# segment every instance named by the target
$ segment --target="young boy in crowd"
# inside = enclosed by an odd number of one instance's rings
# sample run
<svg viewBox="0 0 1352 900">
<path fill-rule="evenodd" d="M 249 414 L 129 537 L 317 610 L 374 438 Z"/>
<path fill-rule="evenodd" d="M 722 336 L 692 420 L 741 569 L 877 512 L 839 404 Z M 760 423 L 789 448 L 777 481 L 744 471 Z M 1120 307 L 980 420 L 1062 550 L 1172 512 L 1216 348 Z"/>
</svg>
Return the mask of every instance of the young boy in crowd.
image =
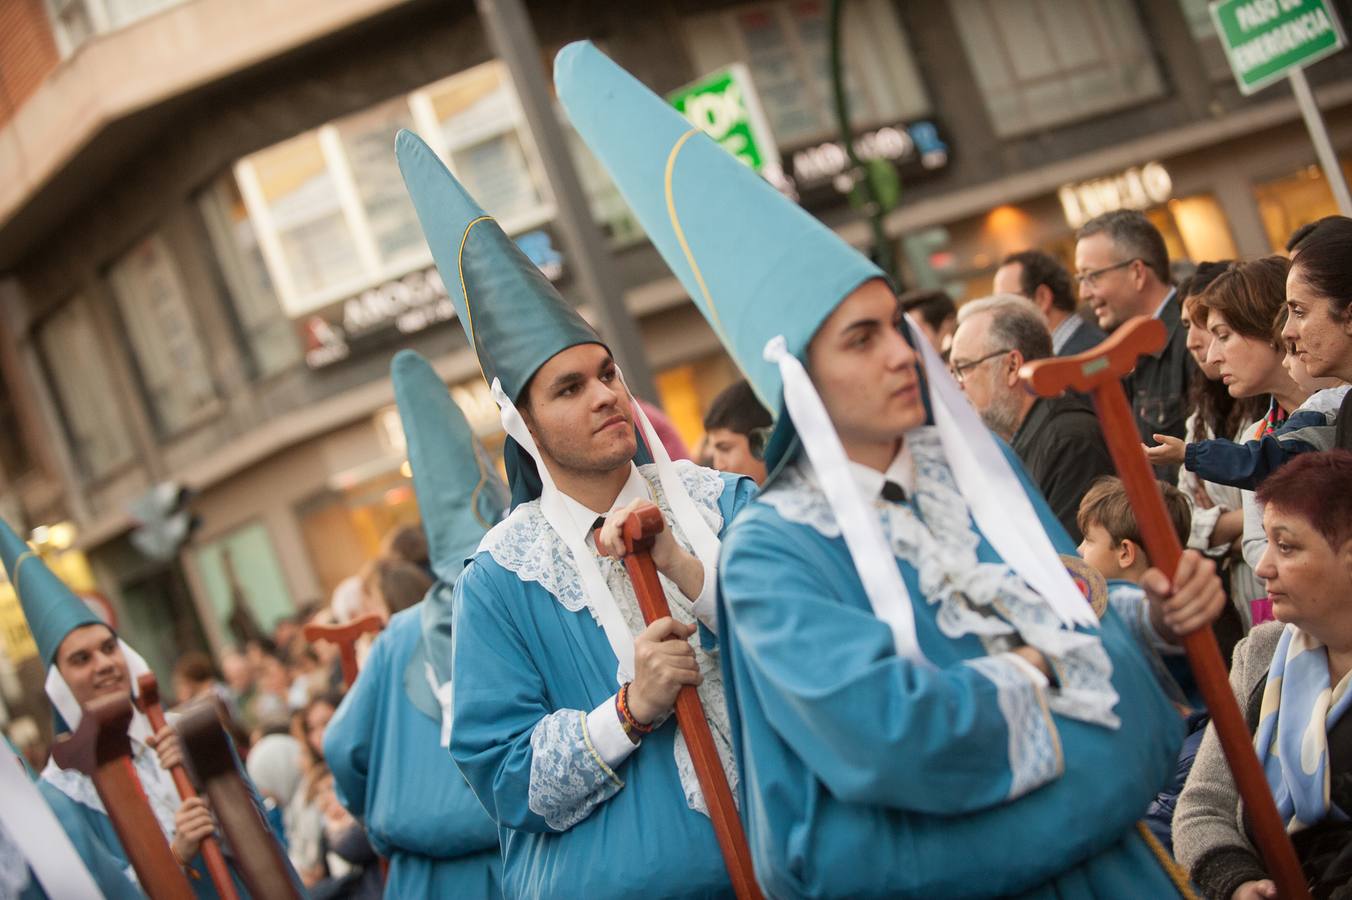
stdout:
<svg viewBox="0 0 1352 900">
<path fill-rule="evenodd" d="M 1109 582 L 1109 601 L 1132 627 L 1152 636 L 1149 642 L 1161 656 L 1151 663 L 1157 665 L 1161 679 L 1187 721 L 1188 735 L 1180 752 L 1174 779 L 1150 804 L 1146 817 L 1147 826 L 1166 849 L 1172 854 L 1171 823 L 1177 798 L 1192 766 L 1209 718 L 1199 698 L 1185 697 L 1178 685 L 1192 686 L 1191 676 L 1177 646 L 1153 637 L 1167 635 L 1162 623 L 1147 621 L 1151 604 L 1145 603 L 1139 579 L 1152 567 L 1122 481 L 1109 475 L 1096 481 L 1082 499 L 1076 518 L 1084 538 L 1078 549 L 1082 558 Z M 1181 544 L 1185 545 L 1191 530 L 1191 506 L 1183 493 L 1162 480 L 1159 484 L 1169 518 Z"/>
</svg>

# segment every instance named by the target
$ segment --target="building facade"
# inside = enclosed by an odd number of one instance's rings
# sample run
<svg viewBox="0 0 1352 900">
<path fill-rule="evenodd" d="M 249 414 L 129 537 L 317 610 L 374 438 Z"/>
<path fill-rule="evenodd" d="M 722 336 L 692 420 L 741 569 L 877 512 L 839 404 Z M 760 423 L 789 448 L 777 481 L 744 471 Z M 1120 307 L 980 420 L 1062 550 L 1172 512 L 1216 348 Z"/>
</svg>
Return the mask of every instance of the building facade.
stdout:
<svg viewBox="0 0 1352 900">
<path fill-rule="evenodd" d="M 304 604 L 321 600 L 372 556 L 387 529 L 417 518 L 388 376 L 391 352 L 406 345 L 429 356 L 488 442 L 501 441 L 495 411 L 425 245 L 392 156 L 398 128 L 419 131 L 548 276 L 588 315 L 544 162 L 507 68 L 495 55 L 472 2 L 396 0 L 15 0 L 0 20 L 0 338 L 0 512 L 28 530 L 53 526 L 87 565 L 88 580 L 164 678 L 177 651 L 236 643 L 231 614 L 243 605 L 264 628 Z M 1196 260 L 1274 252 L 1298 224 L 1335 211 L 1293 99 L 1283 86 L 1242 98 L 1227 70 L 1202 0 L 848 0 L 845 17 L 846 85 L 859 152 L 891 162 L 902 179 L 901 204 L 883 222 L 907 284 L 945 285 L 961 298 L 984 294 L 1002 254 L 1035 245 L 1066 255 L 1079 220 L 1113 206 L 1142 207 L 1163 228 L 1174 256 Z M 839 189 L 846 162 L 832 113 L 826 0 L 732 3 L 698 0 L 603 4 L 574 1 L 529 4 L 543 69 L 564 42 L 589 37 L 660 93 L 737 61 L 746 66 L 784 169 L 803 205 L 862 247 L 871 231 Z M 643 236 L 617 192 L 564 123 L 576 168 L 654 373 L 660 401 L 692 446 L 707 402 L 737 375 L 714 336 Z M 189 487 L 200 527 L 166 560 L 137 549 L 134 505 L 164 483 Z M 1340 54 L 1309 70 L 1337 148 L 1352 160 L 1352 54 Z"/>
</svg>

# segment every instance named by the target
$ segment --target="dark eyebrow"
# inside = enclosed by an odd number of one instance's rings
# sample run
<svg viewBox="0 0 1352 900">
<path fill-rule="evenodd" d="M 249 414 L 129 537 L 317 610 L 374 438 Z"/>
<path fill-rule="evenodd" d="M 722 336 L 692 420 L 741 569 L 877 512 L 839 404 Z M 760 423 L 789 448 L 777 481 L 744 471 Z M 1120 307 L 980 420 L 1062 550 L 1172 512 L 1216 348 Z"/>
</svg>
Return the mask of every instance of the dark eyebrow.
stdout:
<svg viewBox="0 0 1352 900">
<path fill-rule="evenodd" d="M 842 329 L 841 333 L 845 334 L 855 330 L 876 329 L 880 327 L 880 322 L 875 318 L 867 318 L 854 321 Z"/>
<path fill-rule="evenodd" d="M 554 379 L 550 386 L 551 393 L 583 382 L 585 378 L 581 373 L 575 372 L 569 372 L 560 375 Z"/>
</svg>

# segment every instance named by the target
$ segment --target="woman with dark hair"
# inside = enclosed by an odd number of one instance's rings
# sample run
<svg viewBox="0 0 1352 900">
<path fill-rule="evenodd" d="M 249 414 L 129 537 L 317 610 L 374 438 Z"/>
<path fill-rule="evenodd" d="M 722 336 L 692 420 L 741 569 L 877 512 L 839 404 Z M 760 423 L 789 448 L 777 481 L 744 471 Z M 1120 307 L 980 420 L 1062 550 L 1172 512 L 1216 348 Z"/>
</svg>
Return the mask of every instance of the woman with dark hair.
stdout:
<svg viewBox="0 0 1352 900">
<path fill-rule="evenodd" d="M 1299 456 L 1268 477 L 1258 492 L 1268 544 L 1256 570 L 1267 582 L 1276 621 L 1260 625 L 1235 649 L 1230 685 L 1246 716 L 1265 774 L 1315 897 L 1346 897 L 1352 882 L 1352 717 L 1352 606 L 1352 524 L 1352 453 L 1336 450 Z M 1235 785 L 1213 729 L 1209 727 L 1177 806 L 1174 822 L 1175 854 L 1206 898 L 1275 898 L 1276 891 L 1253 845 Z"/>
<path fill-rule="evenodd" d="M 1264 397 L 1235 399 L 1221 379 L 1218 365 L 1207 360 L 1213 337 L 1206 327 L 1207 310 L 1200 298 L 1207 288 L 1233 264 L 1229 261 L 1199 263 L 1195 273 L 1177 286 L 1182 303 L 1181 321 L 1186 331 L 1186 347 L 1198 365 L 1189 389 L 1189 405 L 1193 411 L 1185 424 L 1188 443 L 1222 436 L 1239 440 L 1253 429 L 1267 407 Z M 1264 588 L 1240 553 L 1239 540 L 1243 530 L 1242 490 L 1203 479 L 1185 468 L 1180 468 L 1178 488 L 1195 502 L 1188 545 L 1212 557 L 1225 571 L 1224 579 L 1235 614 L 1223 614 L 1216 624 L 1218 638 L 1226 652 L 1250 626 L 1250 603 L 1265 596 Z"/>
<path fill-rule="evenodd" d="M 1294 343 L 1296 354 L 1313 377 L 1333 377 L 1345 382 L 1352 382 L 1352 274 L 1352 220 L 1344 216 L 1331 216 L 1320 220 L 1294 244 L 1291 268 L 1286 281 L 1287 314 L 1282 337 Z M 1352 450 L 1352 402 L 1345 397 L 1337 418 L 1336 446 Z"/>
</svg>

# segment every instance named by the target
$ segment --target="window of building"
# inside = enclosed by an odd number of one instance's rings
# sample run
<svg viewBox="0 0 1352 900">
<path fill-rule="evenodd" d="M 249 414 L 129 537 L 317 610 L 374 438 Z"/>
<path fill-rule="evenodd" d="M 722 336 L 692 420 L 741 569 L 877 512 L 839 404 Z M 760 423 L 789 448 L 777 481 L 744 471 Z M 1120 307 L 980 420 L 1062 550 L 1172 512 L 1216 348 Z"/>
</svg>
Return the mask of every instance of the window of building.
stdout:
<svg viewBox="0 0 1352 900">
<path fill-rule="evenodd" d="M 1163 95 L 1164 83 L 1133 3 L 1123 0 L 952 0 L 952 15 L 981 89 L 996 133 L 1005 138 L 1099 115 Z"/>
<path fill-rule="evenodd" d="M 325 125 L 240 160 L 232 172 L 250 227 L 250 234 L 235 233 L 225 248 L 250 256 L 255 245 L 269 284 L 287 318 L 298 318 L 380 282 L 395 279 L 432 262 L 392 152 L 396 132 L 409 127 L 422 135 L 473 195 L 512 234 L 540 225 L 555 216 L 552 197 L 505 68 L 494 60 L 420 90 Z"/>
<path fill-rule="evenodd" d="M 68 56 L 86 41 L 94 36 L 124 27 L 153 14 L 181 3 L 186 0 L 45 0 L 58 46 L 63 56 Z"/>
<path fill-rule="evenodd" d="M 92 313 L 83 299 L 76 297 L 43 322 L 37 332 L 39 348 L 64 421 L 76 463 L 87 476 L 95 479 L 108 475 L 133 459 L 133 445 L 118 398 L 108 376 L 109 369 Z"/>
<path fill-rule="evenodd" d="M 199 204 L 231 298 L 232 307 L 245 341 L 256 375 L 265 377 L 287 369 L 301 360 L 300 345 L 291 322 L 283 312 L 261 251 L 256 231 L 249 217 L 235 177 L 228 175 L 217 180 L 199 199 Z"/>
<path fill-rule="evenodd" d="M 1200 51 L 1202 62 L 1210 78 L 1214 81 L 1230 81 L 1233 76 L 1209 10 L 1210 0 L 1179 0 L 1188 24 L 1190 32 Z"/>
<path fill-rule="evenodd" d="M 110 268 L 109 279 L 132 351 L 132 355 L 160 434 L 170 436 L 201 420 L 215 406 L 216 394 L 203 349 L 177 269 L 161 236 L 154 235 L 135 246 Z"/>
<path fill-rule="evenodd" d="M 749 5 L 693 17 L 685 23 L 685 37 L 696 71 L 701 75 L 738 61 L 747 64 L 776 141 L 785 146 L 800 145 L 836 135 L 830 60 L 828 4 L 823 0 L 784 0 L 774 3 Z M 843 30 L 847 98 L 853 120 L 864 128 L 923 116 L 929 110 L 928 99 L 892 4 L 887 0 L 852 0 L 845 8 Z"/>
<path fill-rule="evenodd" d="M 295 606 L 271 537 L 263 524 L 255 522 L 240 527 L 217 539 L 197 546 L 192 553 L 211 608 L 221 629 L 236 644 L 242 646 L 250 637 L 250 633 L 256 628 L 266 635 L 271 635 L 278 620 L 294 612 Z"/>
<path fill-rule="evenodd" d="M 1340 213 L 1328 182 L 1320 166 L 1312 164 L 1291 174 L 1255 185 L 1254 190 L 1260 213 L 1273 252 L 1284 252 L 1286 243 L 1296 229 L 1325 217 Z M 1352 184 L 1352 157 L 1342 159 L 1343 176 Z"/>
</svg>

